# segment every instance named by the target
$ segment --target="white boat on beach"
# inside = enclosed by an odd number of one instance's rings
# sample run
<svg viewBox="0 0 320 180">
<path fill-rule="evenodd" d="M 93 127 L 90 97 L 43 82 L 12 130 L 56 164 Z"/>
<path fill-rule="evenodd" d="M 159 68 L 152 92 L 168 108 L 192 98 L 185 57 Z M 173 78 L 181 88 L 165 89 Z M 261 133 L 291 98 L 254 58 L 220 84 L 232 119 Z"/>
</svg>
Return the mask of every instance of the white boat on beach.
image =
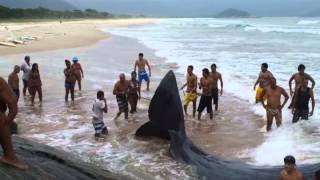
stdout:
<svg viewBox="0 0 320 180">
<path fill-rule="evenodd" d="M 12 43 L 8 42 L 0 42 L 0 46 L 12 47 L 16 47 L 16 45 Z"/>
</svg>

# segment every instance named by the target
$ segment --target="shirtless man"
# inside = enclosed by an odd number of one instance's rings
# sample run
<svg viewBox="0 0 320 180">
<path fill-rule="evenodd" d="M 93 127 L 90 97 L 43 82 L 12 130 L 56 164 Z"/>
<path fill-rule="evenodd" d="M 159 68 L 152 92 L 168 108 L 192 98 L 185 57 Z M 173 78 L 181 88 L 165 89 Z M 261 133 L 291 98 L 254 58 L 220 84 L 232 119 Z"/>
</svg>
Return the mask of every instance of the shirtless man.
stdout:
<svg viewBox="0 0 320 180">
<path fill-rule="evenodd" d="M 270 81 L 270 80 L 273 76 L 273 75 L 268 69 L 268 64 L 266 63 L 262 63 L 261 66 L 261 71 L 255 84 L 253 89 L 256 90 L 256 87 L 259 83 L 259 86 L 256 92 L 256 103 L 258 103 L 258 102 L 266 99 L 268 97 L 262 95 L 265 90 L 265 88 L 269 85 Z"/>
<path fill-rule="evenodd" d="M 115 85 L 114 87 L 113 94 L 116 95 L 117 103 L 118 103 L 119 111 L 116 116 L 115 119 L 117 119 L 123 112 L 125 115 L 125 119 L 128 119 L 128 101 L 127 97 L 129 90 L 129 83 L 126 79 L 125 76 L 126 75 L 122 73 L 119 77 L 120 79 Z"/>
<path fill-rule="evenodd" d="M 216 69 L 217 68 L 216 64 L 212 64 L 211 66 L 211 70 L 210 77 L 211 77 L 213 82 L 212 87 L 212 96 L 213 102 L 215 105 L 215 111 L 219 110 L 218 109 L 218 97 L 219 95 L 218 82 L 220 79 L 220 84 L 221 88 L 220 93 L 220 97 L 223 93 L 223 82 L 221 73 L 217 72 Z"/>
<path fill-rule="evenodd" d="M 276 81 L 276 80 L 273 76 L 270 81 L 270 87 L 266 88 L 266 90 L 261 94 L 263 95 L 262 97 L 265 95 L 267 95 L 267 102 L 266 106 L 263 100 L 261 102 L 263 106 L 266 110 L 267 118 L 267 131 L 270 131 L 272 126 L 273 120 L 275 117 L 277 127 L 281 126 L 282 122 L 282 110 L 289 98 L 289 96 L 285 90 L 281 87 L 277 86 Z M 285 98 L 285 101 L 281 104 L 281 96 L 282 94 Z"/>
<path fill-rule="evenodd" d="M 18 75 L 20 71 L 20 67 L 16 65 L 14 68 L 13 72 L 9 75 L 8 79 L 8 83 L 10 87 L 16 95 L 18 100 L 20 96 L 19 83 L 19 77 Z"/>
<path fill-rule="evenodd" d="M 143 53 L 139 53 L 139 59 L 135 61 L 134 71 L 136 71 L 137 66 L 138 68 L 138 77 L 140 85 L 141 88 L 142 79 L 143 81 L 144 79 L 147 83 L 147 91 L 149 91 L 149 87 L 150 81 L 149 77 L 151 77 L 151 68 L 147 60 L 144 58 L 142 57 L 144 56 Z M 147 65 L 149 72 L 149 76 L 147 73 L 145 67 Z"/>
<path fill-rule="evenodd" d="M 298 122 L 300 118 L 303 120 L 308 120 L 308 117 L 313 115 L 315 106 L 315 101 L 313 91 L 312 89 L 308 87 L 308 83 L 309 79 L 305 78 L 306 79 L 302 80 L 300 87 L 295 91 L 292 108 L 293 116 L 292 122 L 294 123 Z M 309 104 L 310 98 L 312 103 L 312 108 L 309 114 Z"/>
<path fill-rule="evenodd" d="M 284 169 L 281 171 L 280 180 L 305 180 L 305 178 L 302 172 L 299 171 L 296 166 L 295 159 L 294 157 L 289 155 L 284 158 Z"/>
<path fill-rule="evenodd" d="M 293 74 L 289 81 L 290 95 L 292 98 L 293 96 L 292 100 L 294 99 L 294 95 L 297 89 L 301 86 L 302 82 L 304 79 L 308 79 L 312 83 L 311 88 L 311 90 L 313 90 L 315 86 L 315 82 L 314 80 L 309 74 L 305 73 L 305 66 L 302 64 L 301 63 L 298 67 L 298 73 Z M 292 88 L 292 83 L 293 79 L 295 83 L 295 87 L 293 92 Z M 292 108 L 293 104 L 292 105 L 293 100 L 290 104 L 289 108 Z"/>
<path fill-rule="evenodd" d="M 200 80 L 199 87 L 199 89 L 202 89 L 202 93 L 199 104 L 198 109 L 198 120 L 200 120 L 202 111 L 206 108 L 207 108 L 207 111 L 210 115 L 210 117 L 211 121 L 213 117 L 212 106 L 212 79 L 208 76 L 210 76 L 209 70 L 206 68 L 202 70 L 203 74 L 203 76 Z"/>
<path fill-rule="evenodd" d="M 17 168 L 20 169 L 27 169 L 27 166 L 21 163 L 16 157 L 12 143 L 10 131 L 10 127 L 17 113 L 17 99 L 15 95 L 3 78 L 0 77 L 0 143 L 3 149 L 4 155 L 0 160 L 0 162 L 4 163 Z M 5 114 L 5 112 L 8 107 L 9 111 L 8 115 Z"/>
<path fill-rule="evenodd" d="M 196 111 L 197 93 L 197 77 L 194 73 L 193 75 L 193 66 L 191 65 L 189 65 L 187 71 L 186 81 L 188 81 L 179 89 L 183 90 L 186 85 L 187 87 L 186 94 L 184 98 L 184 108 L 186 116 L 188 115 L 187 110 L 187 108 L 190 102 L 194 103 L 193 104 L 193 117 L 195 117 Z"/>
</svg>

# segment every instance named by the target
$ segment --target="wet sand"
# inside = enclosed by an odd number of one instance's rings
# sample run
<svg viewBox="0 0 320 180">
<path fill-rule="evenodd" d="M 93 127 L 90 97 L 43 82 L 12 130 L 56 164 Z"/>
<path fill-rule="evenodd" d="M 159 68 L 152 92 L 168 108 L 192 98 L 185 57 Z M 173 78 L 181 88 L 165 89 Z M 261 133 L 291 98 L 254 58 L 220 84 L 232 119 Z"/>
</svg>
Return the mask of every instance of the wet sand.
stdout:
<svg viewBox="0 0 320 180">
<path fill-rule="evenodd" d="M 60 24 L 60 21 L 37 22 L 15 23 L 0 23 L 0 41 L 6 41 L 10 38 L 12 38 L 10 32 L 17 38 L 22 37 L 36 37 L 36 40 L 26 40 L 24 44 L 19 44 L 15 47 L 0 46 L 0 54 L 3 55 L 35 52 L 52 50 L 81 47 L 93 45 L 99 41 L 111 36 L 100 30 L 101 28 L 112 27 L 118 27 L 136 25 L 140 25 L 152 23 L 156 21 L 155 19 L 145 18 L 141 18 L 139 19 L 118 19 L 96 20 L 88 20 L 70 21 L 66 21 Z M 9 28 L 8 32 L 5 28 Z"/>
<path fill-rule="evenodd" d="M 32 107 L 28 98 L 20 100 L 19 104 L 20 108 L 17 120 L 20 130 L 20 135 L 34 140 L 66 151 L 79 156 L 83 160 L 93 162 L 102 168 L 126 174 L 138 179 L 195 179 L 195 174 L 191 168 L 185 165 L 177 163 L 170 158 L 168 151 L 169 146 L 168 142 L 153 138 L 141 140 L 134 137 L 135 132 L 139 126 L 148 121 L 147 111 L 149 102 L 159 82 L 169 69 L 174 69 L 175 65 L 164 63 L 165 59 L 156 57 L 153 51 L 134 40 L 122 37 L 113 36 L 107 40 L 103 40 L 91 47 L 35 53 L 30 54 L 32 61 L 40 63 L 40 72 L 42 76 L 44 97 L 44 101 L 42 107 L 38 104 Z M 260 118 L 249 111 L 249 103 L 226 94 L 220 100 L 221 104 L 219 113 L 215 116 L 212 122 L 206 115 L 201 122 L 188 117 L 186 121 L 187 132 L 193 142 L 211 154 L 215 154 L 228 159 L 239 159 L 238 154 L 248 149 L 256 147 L 263 142 L 263 133 L 259 131 L 265 123 Z M 117 121 L 113 120 L 117 111 L 117 104 L 112 93 L 113 85 L 117 79 L 119 73 L 126 72 L 128 76 L 133 69 L 134 60 L 139 52 L 143 52 L 152 64 L 153 73 L 150 93 L 145 91 L 145 82 L 143 86 L 142 99 L 138 105 L 138 113 L 130 117 L 130 121 L 124 120 L 122 115 Z M 64 103 L 64 81 L 63 70 L 65 57 L 70 57 L 75 54 L 80 57 L 80 62 L 85 70 L 84 89 L 82 93 L 76 92 L 76 103 Z M 95 98 L 97 89 L 104 90 L 108 100 L 109 112 L 105 117 L 105 121 L 108 127 L 110 135 L 104 142 L 94 142 L 94 132 L 91 122 L 92 115 L 91 110 L 92 104 Z M 14 64 L 21 64 L 23 54 L 0 57 L 0 68 L 1 76 L 6 76 Z M 183 83 L 185 77 L 181 74 L 176 74 L 179 86 Z M 241 159 L 246 161 L 249 159 Z"/>
</svg>

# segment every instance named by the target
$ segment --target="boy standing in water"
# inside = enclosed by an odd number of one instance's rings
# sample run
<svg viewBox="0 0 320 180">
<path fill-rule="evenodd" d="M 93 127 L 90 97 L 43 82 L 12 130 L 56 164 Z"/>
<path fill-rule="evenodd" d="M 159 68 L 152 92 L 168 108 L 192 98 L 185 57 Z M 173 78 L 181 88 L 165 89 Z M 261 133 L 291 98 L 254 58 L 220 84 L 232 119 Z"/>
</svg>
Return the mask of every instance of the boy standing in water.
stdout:
<svg viewBox="0 0 320 180">
<path fill-rule="evenodd" d="M 193 66 L 191 65 L 189 65 L 187 71 L 186 81 L 188 81 L 179 89 L 183 90 L 184 87 L 187 86 L 186 94 L 184 98 L 184 109 L 186 117 L 188 115 L 187 110 L 189 103 L 192 102 L 193 104 L 193 117 L 195 117 L 196 111 L 197 93 L 197 77 L 194 73 L 193 75 Z"/>
<path fill-rule="evenodd" d="M 211 121 L 213 117 L 212 106 L 212 80 L 209 76 L 209 70 L 206 68 L 202 70 L 203 74 L 203 76 L 200 80 L 199 87 L 199 89 L 202 89 L 202 93 L 199 104 L 198 109 L 198 120 L 200 120 L 201 116 L 201 114 L 205 108 L 207 108 L 207 112 L 211 115 L 210 116 Z"/>
<path fill-rule="evenodd" d="M 149 91 L 150 78 L 148 77 L 151 77 L 151 68 L 148 62 L 148 60 L 147 60 L 142 56 L 144 56 L 143 53 L 139 53 L 139 58 L 135 63 L 134 70 L 136 73 L 136 67 L 138 67 L 138 77 L 140 86 L 141 88 L 141 84 L 143 80 L 147 81 L 147 91 Z M 149 70 L 149 76 L 146 71 L 145 66 L 147 66 Z"/>
<path fill-rule="evenodd" d="M 107 127 L 105 125 L 103 119 L 103 113 L 107 113 L 108 111 L 107 102 L 104 96 L 104 92 L 102 91 L 98 91 L 97 94 L 97 98 L 94 103 L 92 109 L 94 113 L 92 123 L 95 130 L 95 137 L 100 139 L 101 135 L 107 135 L 108 133 Z"/>
<path fill-rule="evenodd" d="M 131 74 L 131 80 L 129 82 L 129 88 L 128 99 L 131 108 L 130 113 L 134 113 L 138 111 L 136 109 L 138 100 L 139 99 L 141 98 L 140 89 L 139 83 L 136 78 L 137 76 L 136 72 L 134 70 Z"/>
<path fill-rule="evenodd" d="M 18 100 L 20 96 L 19 83 L 19 79 L 18 75 L 20 71 L 20 67 L 16 65 L 14 68 L 14 71 L 9 75 L 8 79 L 8 83 L 10 87 L 16 95 Z"/>
<path fill-rule="evenodd" d="M 293 156 L 289 155 L 284 158 L 284 169 L 281 171 L 280 180 L 305 180 L 305 178 L 302 172 L 299 171 L 296 166 L 295 158 Z"/>
<path fill-rule="evenodd" d="M 273 120 L 273 118 L 275 118 L 277 127 L 281 126 L 282 122 L 282 110 L 289 98 L 289 96 L 285 90 L 281 87 L 276 84 L 276 80 L 273 76 L 270 81 L 270 87 L 265 89 L 261 95 L 262 95 L 263 98 L 266 94 L 267 96 L 267 103 L 265 106 L 264 100 L 261 100 L 261 102 L 263 106 L 266 110 L 267 118 L 267 131 L 270 131 L 272 126 Z M 283 96 L 285 97 L 285 101 L 281 104 L 281 96 Z"/>
<path fill-rule="evenodd" d="M 65 101 L 68 102 L 69 91 L 71 95 L 71 100 L 74 101 L 74 89 L 76 80 L 76 76 L 75 71 L 71 66 L 71 62 L 70 61 L 66 59 L 65 62 L 66 68 L 64 69 L 65 81 Z"/>
</svg>

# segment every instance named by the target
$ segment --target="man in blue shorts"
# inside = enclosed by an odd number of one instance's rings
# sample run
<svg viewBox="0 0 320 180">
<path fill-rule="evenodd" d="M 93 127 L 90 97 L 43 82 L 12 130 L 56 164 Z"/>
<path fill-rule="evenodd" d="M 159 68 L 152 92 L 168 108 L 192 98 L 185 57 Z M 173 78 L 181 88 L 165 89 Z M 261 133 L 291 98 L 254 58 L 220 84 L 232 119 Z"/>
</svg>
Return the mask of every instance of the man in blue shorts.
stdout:
<svg viewBox="0 0 320 180">
<path fill-rule="evenodd" d="M 149 91 L 149 87 L 150 81 L 149 77 L 151 77 L 151 68 L 148 62 L 143 56 L 144 56 L 143 53 L 139 53 L 139 58 L 140 59 L 136 60 L 135 64 L 134 71 L 136 71 L 136 67 L 138 67 L 138 77 L 140 86 L 141 88 L 141 84 L 144 79 L 147 83 L 147 91 Z M 146 71 L 145 65 L 146 66 L 148 66 L 149 73 L 149 75 Z"/>
</svg>

